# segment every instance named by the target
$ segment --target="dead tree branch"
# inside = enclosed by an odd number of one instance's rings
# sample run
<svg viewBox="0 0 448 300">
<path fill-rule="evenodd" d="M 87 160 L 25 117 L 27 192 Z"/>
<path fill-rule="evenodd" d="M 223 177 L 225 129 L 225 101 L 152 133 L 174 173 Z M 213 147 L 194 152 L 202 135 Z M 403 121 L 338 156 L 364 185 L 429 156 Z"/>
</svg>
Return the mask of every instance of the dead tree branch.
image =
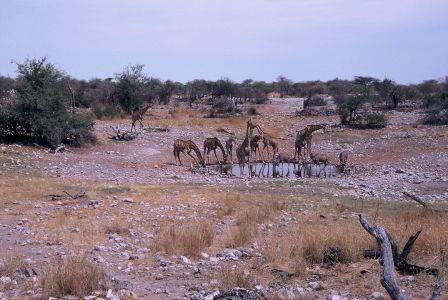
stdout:
<svg viewBox="0 0 448 300">
<path fill-rule="evenodd" d="M 393 300 L 397 300 L 408 299 L 402 290 L 398 286 L 395 276 L 395 267 L 399 271 L 406 274 L 416 274 L 423 272 L 433 275 L 438 275 L 438 269 L 429 269 L 413 265 L 407 264 L 407 258 L 414 244 L 421 232 L 421 230 L 409 238 L 400 256 L 398 256 L 396 243 L 387 231 L 381 227 L 369 225 L 367 220 L 364 214 L 359 214 L 359 220 L 364 229 L 375 238 L 380 249 L 381 256 L 383 267 L 383 272 L 381 278 L 381 283 Z M 444 278 L 440 277 L 435 286 L 430 299 L 439 300 L 444 284 Z"/>
<path fill-rule="evenodd" d="M 415 195 L 413 195 L 405 191 L 402 191 L 402 193 L 406 196 L 422 205 L 423 207 L 427 209 L 428 207 L 427 203 L 417 196 Z"/>
<path fill-rule="evenodd" d="M 401 192 L 406 196 L 422 205 L 424 208 L 432 211 L 446 213 L 448 212 L 448 210 L 434 208 L 429 206 L 429 204 L 419 197 L 408 192 L 404 191 Z"/>
<path fill-rule="evenodd" d="M 114 132 L 114 135 L 110 135 L 109 133 L 109 139 L 111 139 L 123 141 L 129 141 L 134 139 L 138 136 L 138 132 L 127 131 L 123 131 L 123 132 L 117 127 L 110 126 Z"/>
<path fill-rule="evenodd" d="M 370 225 L 369 224 L 364 214 L 359 214 L 359 220 L 364 229 L 375 238 L 380 248 L 382 260 L 383 260 L 383 272 L 381 276 L 381 283 L 388 293 L 393 300 L 407 300 L 409 299 L 402 291 L 398 285 L 395 276 L 395 266 L 393 257 L 391 244 L 387 233 L 384 228 Z"/>
</svg>

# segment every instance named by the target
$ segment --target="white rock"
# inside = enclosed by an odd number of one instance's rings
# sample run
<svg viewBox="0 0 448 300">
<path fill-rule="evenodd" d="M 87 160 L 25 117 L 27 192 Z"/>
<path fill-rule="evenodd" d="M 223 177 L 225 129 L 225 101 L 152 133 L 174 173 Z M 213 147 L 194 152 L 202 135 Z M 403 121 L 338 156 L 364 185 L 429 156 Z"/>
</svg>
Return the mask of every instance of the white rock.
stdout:
<svg viewBox="0 0 448 300">
<path fill-rule="evenodd" d="M 179 256 L 179 258 L 178 258 L 181 263 L 184 264 L 191 264 L 191 262 L 187 257 L 183 256 Z"/>
<path fill-rule="evenodd" d="M 379 292 L 374 292 L 371 294 L 371 298 L 377 300 L 384 300 L 385 298 L 383 294 Z"/>
<path fill-rule="evenodd" d="M 132 198 L 126 198 L 122 200 L 123 202 L 132 204 L 134 202 Z"/>
<path fill-rule="evenodd" d="M 8 284 L 11 283 L 11 278 L 9 277 L 4 276 L 0 277 L 0 283 L 4 284 Z"/>
</svg>

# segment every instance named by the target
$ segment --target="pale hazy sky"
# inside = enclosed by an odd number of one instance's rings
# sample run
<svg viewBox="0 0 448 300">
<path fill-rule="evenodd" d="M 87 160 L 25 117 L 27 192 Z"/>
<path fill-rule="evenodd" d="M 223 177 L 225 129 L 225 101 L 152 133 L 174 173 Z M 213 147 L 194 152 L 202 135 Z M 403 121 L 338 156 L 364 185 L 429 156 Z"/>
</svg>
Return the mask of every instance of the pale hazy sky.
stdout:
<svg viewBox="0 0 448 300">
<path fill-rule="evenodd" d="M 448 75 L 448 0 L 197 0 L 133 1 L 97 0 L 28 0 L 0 0 L 0 74 L 15 76 L 16 67 L 10 60 L 21 62 L 26 58 L 46 56 L 61 69 L 76 78 L 82 79 L 111 77 L 129 64 L 142 63 L 149 75 L 161 78 L 183 81 L 199 78 L 215 80 L 225 76 L 238 82 L 248 78 L 271 81 L 281 74 L 295 81 L 339 78 L 350 79 L 357 74 L 382 78 L 386 76 L 402 83 L 420 82 L 425 79 L 441 78 Z"/>
</svg>

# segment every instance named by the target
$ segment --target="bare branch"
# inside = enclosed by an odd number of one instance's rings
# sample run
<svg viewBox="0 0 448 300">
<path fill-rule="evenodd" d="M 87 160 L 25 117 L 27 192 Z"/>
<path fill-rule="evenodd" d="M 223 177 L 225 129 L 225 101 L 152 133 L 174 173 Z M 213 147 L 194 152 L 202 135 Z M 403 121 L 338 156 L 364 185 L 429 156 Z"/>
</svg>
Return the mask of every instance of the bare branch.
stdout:
<svg viewBox="0 0 448 300">
<path fill-rule="evenodd" d="M 409 299 L 399 287 L 395 277 L 395 266 L 393 257 L 391 244 L 387 233 L 384 228 L 380 227 L 374 226 L 369 225 L 367 220 L 364 214 L 359 214 L 359 220 L 364 229 L 376 239 L 381 251 L 381 256 L 383 260 L 383 272 L 381 276 L 381 283 L 388 293 L 393 300 L 405 300 Z"/>
</svg>

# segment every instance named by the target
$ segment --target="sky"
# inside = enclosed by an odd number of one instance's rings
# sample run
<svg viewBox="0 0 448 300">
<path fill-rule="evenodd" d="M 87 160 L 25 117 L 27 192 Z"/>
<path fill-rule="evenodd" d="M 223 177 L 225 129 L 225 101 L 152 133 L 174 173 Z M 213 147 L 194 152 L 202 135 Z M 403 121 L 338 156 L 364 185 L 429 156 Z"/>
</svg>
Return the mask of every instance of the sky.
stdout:
<svg viewBox="0 0 448 300">
<path fill-rule="evenodd" d="M 130 64 L 145 64 L 145 73 L 154 77 L 184 82 L 194 79 L 215 80 L 226 77 L 238 82 L 247 79 L 271 81 L 282 75 L 294 81 L 350 79 L 357 75 L 372 76 L 381 79 L 387 77 L 401 83 L 417 83 L 427 79 L 438 79 L 448 76 L 448 0 L 159 0 L 52 0 L 0 0 L 0 75 L 15 77 L 17 68 L 14 62 L 22 62 L 28 58 L 46 57 L 60 69 L 75 78 L 84 79 L 112 77 Z"/>
</svg>

